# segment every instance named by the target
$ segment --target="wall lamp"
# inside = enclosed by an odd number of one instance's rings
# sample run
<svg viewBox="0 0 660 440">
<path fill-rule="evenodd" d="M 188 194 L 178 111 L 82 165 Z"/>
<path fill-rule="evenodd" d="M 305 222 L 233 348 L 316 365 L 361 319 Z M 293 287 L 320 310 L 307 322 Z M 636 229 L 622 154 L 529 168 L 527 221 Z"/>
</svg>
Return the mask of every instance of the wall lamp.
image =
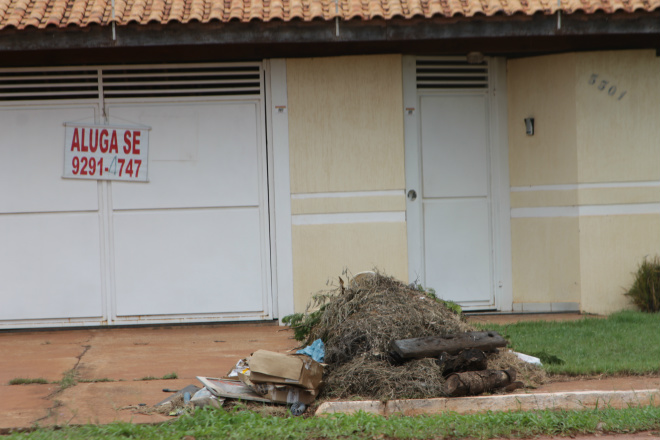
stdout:
<svg viewBox="0 0 660 440">
<path fill-rule="evenodd" d="M 529 117 L 524 119 L 526 132 L 526 135 L 531 136 L 535 135 L 534 134 L 534 119 L 533 117 Z"/>
</svg>

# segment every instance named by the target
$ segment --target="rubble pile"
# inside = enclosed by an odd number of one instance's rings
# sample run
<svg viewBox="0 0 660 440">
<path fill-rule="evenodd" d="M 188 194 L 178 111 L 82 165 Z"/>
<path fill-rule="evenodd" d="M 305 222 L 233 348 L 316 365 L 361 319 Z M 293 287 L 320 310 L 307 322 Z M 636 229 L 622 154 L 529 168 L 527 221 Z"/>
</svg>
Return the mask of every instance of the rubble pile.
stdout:
<svg viewBox="0 0 660 440">
<path fill-rule="evenodd" d="M 314 305 L 322 308 L 310 330 L 307 342 L 321 338 L 325 343 L 325 385 L 320 396 L 334 398 L 352 398 L 356 397 L 385 400 L 399 398 L 420 398 L 446 396 L 444 368 L 437 358 L 425 358 L 402 361 L 396 357 L 391 348 L 393 341 L 472 332 L 476 329 L 464 321 L 460 314 L 450 309 L 444 301 L 437 299 L 433 293 L 413 285 L 407 285 L 395 279 L 376 272 L 370 272 L 357 275 L 346 283 L 341 280 L 338 287 L 332 291 L 316 296 Z M 493 350 L 488 354 L 488 363 L 510 372 L 517 371 L 517 378 L 529 386 L 538 385 L 543 379 L 543 371 L 522 361 L 515 356 Z M 509 379 L 513 383 L 516 379 L 515 372 Z"/>
</svg>

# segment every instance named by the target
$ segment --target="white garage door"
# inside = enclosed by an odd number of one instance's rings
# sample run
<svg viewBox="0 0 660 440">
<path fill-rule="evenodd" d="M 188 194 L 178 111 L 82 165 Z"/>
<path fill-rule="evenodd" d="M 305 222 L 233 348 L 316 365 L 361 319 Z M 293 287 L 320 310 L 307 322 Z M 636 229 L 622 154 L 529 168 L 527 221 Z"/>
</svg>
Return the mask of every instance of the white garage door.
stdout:
<svg viewBox="0 0 660 440">
<path fill-rule="evenodd" d="M 265 319 L 272 319 L 266 156 L 262 69 L 260 63 L 226 65 L 104 67 L 81 70 L 0 70 L 0 275 L 3 303 L 0 309 L 0 328 Z M 145 183 L 62 179 L 65 121 L 149 125 L 149 181 Z"/>
</svg>

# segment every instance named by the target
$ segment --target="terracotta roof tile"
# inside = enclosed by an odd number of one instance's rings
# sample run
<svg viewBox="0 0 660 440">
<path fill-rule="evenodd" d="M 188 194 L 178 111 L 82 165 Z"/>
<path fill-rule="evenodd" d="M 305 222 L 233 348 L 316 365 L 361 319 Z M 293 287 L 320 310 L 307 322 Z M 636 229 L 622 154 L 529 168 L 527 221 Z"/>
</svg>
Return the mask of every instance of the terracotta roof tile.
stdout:
<svg viewBox="0 0 660 440">
<path fill-rule="evenodd" d="M 227 22 L 232 20 L 241 22 L 278 20 L 285 21 L 295 20 L 310 21 L 317 19 L 332 20 L 338 15 L 343 20 L 359 19 L 366 20 L 380 18 L 384 19 L 443 16 L 447 17 L 503 14 L 508 15 L 519 13 L 530 15 L 539 13 L 552 14 L 558 10 L 557 0 L 336 0 L 289 0 L 116 0 L 114 13 L 116 24 L 123 25 L 130 23 L 146 24 L 151 22 L 164 24 L 172 22 L 207 22 L 214 21 Z M 85 27 L 93 24 L 107 25 L 112 21 L 111 0 L 0 0 L 0 29 L 11 27 L 22 29 L 29 27 L 44 28 L 48 26 L 66 27 L 71 26 Z M 653 11 L 660 8 L 660 0 L 561 0 L 561 10 L 568 14 L 579 11 L 590 14 L 600 11 L 604 13 L 646 11 Z"/>
</svg>

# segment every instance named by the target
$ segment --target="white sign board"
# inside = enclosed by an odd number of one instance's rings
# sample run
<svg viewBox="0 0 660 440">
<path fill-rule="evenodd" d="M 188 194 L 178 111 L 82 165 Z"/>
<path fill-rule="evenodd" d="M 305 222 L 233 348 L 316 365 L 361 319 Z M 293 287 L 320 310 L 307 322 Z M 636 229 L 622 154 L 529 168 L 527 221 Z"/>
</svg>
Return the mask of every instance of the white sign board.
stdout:
<svg viewBox="0 0 660 440">
<path fill-rule="evenodd" d="M 133 126 L 65 123 L 64 165 L 64 178 L 131 181 L 147 182 L 149 134 L 150 127 L 142 126 Z"/>
</svg>

